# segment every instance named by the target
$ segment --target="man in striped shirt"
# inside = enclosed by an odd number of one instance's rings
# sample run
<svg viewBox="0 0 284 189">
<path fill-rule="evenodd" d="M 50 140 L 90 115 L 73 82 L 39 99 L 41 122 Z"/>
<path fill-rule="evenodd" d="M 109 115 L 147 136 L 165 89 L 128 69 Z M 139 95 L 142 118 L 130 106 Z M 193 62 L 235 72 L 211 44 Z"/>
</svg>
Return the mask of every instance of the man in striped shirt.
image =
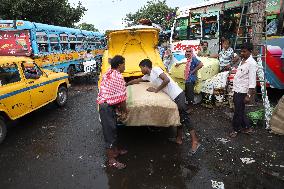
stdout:
<svg viewBox="0 0 284 189">
<path fill-rule="evenodd" d="M 109 166 L 119 169 L 122 169 L 126 167 L 126 165 L 117 161 L 116 159 L 118 155 L 122 155 L 127 153 L 127 150 L 118 149 L 117 144 L 117 135 L 116 122 L 117 118 L 116 115 L 116 111 L 121 112 L 121 119 L 125 119 L 127 117 L 126 98 L 127 100 L 126 92 L 126 88 L 124 79 L 121 73 L 123 73 L 125 69 L 125 58 L 119 55 L 115 55 L 110 61 L 111 67 L 102 77 L 101 85 L 100 86 L 98 95 L 97 102 L 99 106 L 99 111 L 104 138 L 106 145 L 107 157 Z"/>
</svg>

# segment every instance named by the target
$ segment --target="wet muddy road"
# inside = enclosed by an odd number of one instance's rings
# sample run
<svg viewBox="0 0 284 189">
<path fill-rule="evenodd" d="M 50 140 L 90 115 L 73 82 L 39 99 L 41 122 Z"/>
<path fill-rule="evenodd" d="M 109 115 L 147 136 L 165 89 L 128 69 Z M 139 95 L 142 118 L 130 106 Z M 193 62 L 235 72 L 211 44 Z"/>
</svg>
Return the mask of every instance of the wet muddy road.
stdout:
<svg viewBox="0 0 284 189">
<path fill-rule="evenodd" d="M 168 142 L 168 138 L 174 136 L 175 130 L 171 128 L 156 130 L 150 130 L 146 128 L 119 128 L 119 135 L 120 141 L 129 150 L 128 154 L 119 159 L 127 164 L 126 170 L 114 170 L 105 167 L 104 143 L 95 103 L 97 90 L 95 85 L 76 85 L 71 88 L 69 101 L 66 107 L 59 109 L 54 105 L 49 105 L 11 124 L 6 140 L 0 146 L 0 188 L 61 188 L 136 189 L 157 189 L 212 188 L 212 182 L 216 181 L 224 184 L 225 188 L 284 188 L 284 138 L 270 134 L 261 127 L 257 127 L 255 132 L 252 136 L 242 135 L 233 140 L 228 140 L 227 136 L 230 129 L 230 121 L 224 113 L 223 107 L 212 110 L 198 106 L 194 107 L 192 118 L 202 143 L 201 150 L 193 157 L 188 154 L 190 147 L 190 137 L 186 131 L 183 145 L 179 146 Z"/>
</svg>

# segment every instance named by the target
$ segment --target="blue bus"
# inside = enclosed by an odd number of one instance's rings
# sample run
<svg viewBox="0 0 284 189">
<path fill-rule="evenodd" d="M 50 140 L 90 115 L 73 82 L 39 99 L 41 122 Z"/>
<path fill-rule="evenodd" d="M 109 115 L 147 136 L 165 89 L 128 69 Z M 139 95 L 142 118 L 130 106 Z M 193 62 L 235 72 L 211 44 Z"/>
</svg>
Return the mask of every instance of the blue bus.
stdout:
<svg viewBox="0 0 284 189">
<path fill-rule="evenodd" d="M 89 50 L 93 55 L 93 59 L 96 64 L 100 64 L 101 58 L 106 45 L 105 39 L 104 35 L 98 32 L 88 31 L 78 29 L 56 26 L 20 20 L 0 20 L 0 56 L 20 56 L 29 57 L 35 61 L 40 66 L 46 69 L 55 70 L 67 73 L 71 76 L 81 71 L 82 71 L 83 55 Z"/>
</svg>

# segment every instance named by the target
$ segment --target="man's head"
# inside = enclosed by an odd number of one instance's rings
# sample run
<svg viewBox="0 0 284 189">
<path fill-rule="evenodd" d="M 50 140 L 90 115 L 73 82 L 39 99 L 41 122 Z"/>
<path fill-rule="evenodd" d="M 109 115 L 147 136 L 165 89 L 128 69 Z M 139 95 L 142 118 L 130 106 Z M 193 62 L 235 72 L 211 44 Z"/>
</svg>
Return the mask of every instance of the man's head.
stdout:
<svg viewBox="0 0 284 189">
<path fill-rule="evenodd" d="M 208 48 L 208 42 L 207 41 L 203 41 L 202 44 L 202 48 L 203 50 L 207 50 Z"/>
<path fill-rule="evenodd" d="M 193 49 L 189 47 L 187 47 L 185 51 L 185 56 L 187 59 L 191 59 L 193 55 Z"/>
<path fill-rule="evenodd" d="M 241 55 L 240 56 L 245 59 L 249 58 L 253 50 L 253 45 L 250 43 L 244 43 L 241 48 Z"/>
<path fill-rule="evenodd" d="M 117 55 L 113 57 L 110 62 L 111 66 L 111 68 L 116 70 L 120 72 L 121 73 L 123 73 L 125 69 L 125 58 L 119 55 Z"/>
<path fill-rule="evenodd" d="M 140 67 L 142 73 L 145 74 L 149 74 L 151 71 L 152 67 L 152 63 L 150 59 L 146 59 L 142 60 L 139 64 L 139 68 Z"/>
<path fill-rule="evenodd" d="M 223 39 L 222 42 L 222 48 L 226 50 L 230 47 L 230 41 L 227 39 Z"/>
</svg>

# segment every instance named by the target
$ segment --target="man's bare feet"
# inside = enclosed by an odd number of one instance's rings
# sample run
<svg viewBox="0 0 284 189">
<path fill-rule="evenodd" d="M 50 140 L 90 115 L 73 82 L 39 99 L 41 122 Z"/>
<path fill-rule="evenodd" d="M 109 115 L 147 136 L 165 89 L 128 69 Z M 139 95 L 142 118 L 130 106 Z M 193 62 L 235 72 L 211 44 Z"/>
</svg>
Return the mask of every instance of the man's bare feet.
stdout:
<svg viewBox="0 0 284 189">
<path fill-rule="evenodd" d="M 192 146 L 191 153 L 192 155 L 196 153 L 201 145 L 199 142 L 194 142 L 193 144 L 192 142 Z"/>
<path fill-rule="evenodd" d="M 176 139 L 176 143 L 180 145 L 182 144 L 182 138 L 177 137 Z"/>
</svg>

